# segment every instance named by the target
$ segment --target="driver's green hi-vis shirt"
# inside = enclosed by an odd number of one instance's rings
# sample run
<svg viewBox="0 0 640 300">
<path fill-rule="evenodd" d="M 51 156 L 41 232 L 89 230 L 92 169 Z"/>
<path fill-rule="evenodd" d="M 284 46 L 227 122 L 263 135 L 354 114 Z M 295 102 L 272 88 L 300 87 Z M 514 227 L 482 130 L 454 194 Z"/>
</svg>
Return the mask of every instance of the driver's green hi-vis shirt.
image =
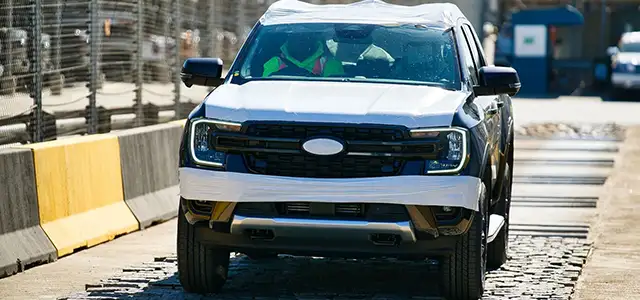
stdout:
<svg viewBox="0 0 640 300">
<path fill-rule="evenodd" d="M 282 55 L 286 59 L 276 56 L 265 63 L 263 67 L 263 77 L 267 77 L 289 66 L 285 60 L 294 64 L 298 67 L 306 70 L 313 74 L 325 77 L 344 74 L 344 70 L 340 61 L 332 58 L 327 58 L 321 45 L 319 45 L 315 53 L 303 61 L 301 62 L 290 55 L 287 49 L 288 42 L 281 47 Z"/>
</svg>

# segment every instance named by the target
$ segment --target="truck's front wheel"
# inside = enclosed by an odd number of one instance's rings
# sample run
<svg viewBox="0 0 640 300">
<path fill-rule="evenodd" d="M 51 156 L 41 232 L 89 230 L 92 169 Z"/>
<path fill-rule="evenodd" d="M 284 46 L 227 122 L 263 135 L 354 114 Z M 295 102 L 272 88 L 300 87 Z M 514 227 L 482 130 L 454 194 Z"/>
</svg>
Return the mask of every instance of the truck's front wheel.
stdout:
<svg viewBox="0 0 640 300">
<path fill-rule="evenodd" d="M 488 219 L 487 214 L 487 199 L 482 199 L 480 211 L 476 212 L 473 219 L 471 227 L 468 232 L 457 241 L 454 252 L 449 256 L 444 258 L 442 262 L 443 280 L 444 291 L 447 299 L 458 299 L 463 300 L 478 299 L 482 297 L 484 290 L 485 272 L 486 268 L 487 248 L 486 236 Z M 484 192 L 482 197 L 487 197 L 488 193 Z"/>
<path fill-rule="evenodd" d="M 215 293 L 221 290 L 227 279 L 230 252 L 206 245 L 201 244 L 196 238 L 195 233 L 195 226 L 188 223 L 181 208 L 180 207 L 178 218 L 177 247 L 177 255 L 179 279 L 185 292 L 204 294 L 211 293 Z"/>
</svg>

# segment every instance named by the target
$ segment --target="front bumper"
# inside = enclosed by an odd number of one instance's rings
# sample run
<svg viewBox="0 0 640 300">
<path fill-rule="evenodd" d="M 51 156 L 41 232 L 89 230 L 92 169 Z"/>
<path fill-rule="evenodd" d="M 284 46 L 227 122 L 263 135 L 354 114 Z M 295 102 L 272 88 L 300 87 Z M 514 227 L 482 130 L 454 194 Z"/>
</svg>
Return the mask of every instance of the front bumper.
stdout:
<svg viewBox="0 0 640 300">
<path fill-rule="evenodd" d="M 467 176 L 401 176 L 351 179 L 324 179 L 281 177 L 186 168 L 180 168 L 181 204 L 189 222 L 195 226 L 198 241 L 237 252 L 270 251 L 282 254 L 349 257 L 372 256 L 418 257 L 446 255 L 452 250 L 459 236 L 469 229 L 479 202 L 487 192 L 478 178 Z M 347 203 L 389 204 L 398 205 L 406 209 L 407 217 L 389 221 L 359 217 L 355 219 L 345 219 L 335 216 L 309 214 L 305 216 L 262 215 L 245 213 L 239 206 L 261 203 L 268 205 L 288 202 L 314 202 L 320 205 Z M 458 216 L 453 222 L 441 222 L 434 210 L 441 206 L 462 207 Z M 209 206 L 209 210 L 199 213 L 195 205 Z"/>
<path fill-rule="evenodd" d="M 229 233 L 218 232 L 203 226 L 197 227 L 196 237 L 203 243 L 243 253 L 255 251 L 275 252 L 281 254 L 323 256 L 358 257 L 383 256 L 408 257 L 417 257 L 446 255 L 451 252 L 457 240 L 457 236 L 443 236 L 433 239 L 421 240 L 416 237 L 415 230 L 411 222 L 369 222 L 347 221 L 332 221 L 312 219 L 281 219 L 249 218 L 235 215 Z"/>
<path fill-rule="evenodd" d="M 640 89 L 640 73 L 613 73 L 611 76 L 611 82 L 614 87 L 628 89 Z"/>
<path fill-rule="evenodd" d="M 410 221 L 398 222 L 377 222 L 342 220 L 303 219 L 301 218 L 261 218 L 240 216 L 236 215 L 233 219 L 230 230 L 230 234 L 247 235 L 253 239 L 272 240 L 277 236 L 279 238 L 298 238 L 325 239 L 359 241 L 361 242 L 372 241 L 373 243 L 384 244 L 379 238 L 381 236 L 393 236 L 394 240 L 389 240 L 389 242 L 406 243 L 413 243 L 417 240 L 413 231 L 413 227 Z"/>
<path fill-rule="evenodd" d="M 326 179 L 271 176 L 208 170 L 184 167 L 179 169 L 180 175 L 180 193 L 183 198 L 193 200 L 219 202 L 288 202 L 353 203 L 364 202 L 368 203 L 459 207 L 478 212 L 478 200 L 483 188 L 480 178 L 469 176 L 398 176 L 363 178 L 350 178 Z"/>
</svg>

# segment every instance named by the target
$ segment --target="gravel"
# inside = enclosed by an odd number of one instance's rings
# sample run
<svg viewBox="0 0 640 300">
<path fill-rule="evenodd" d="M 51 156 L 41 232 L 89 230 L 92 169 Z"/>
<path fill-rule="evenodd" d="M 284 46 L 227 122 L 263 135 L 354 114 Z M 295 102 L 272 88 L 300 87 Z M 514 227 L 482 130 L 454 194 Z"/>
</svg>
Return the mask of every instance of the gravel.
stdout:
<svg viewBox="0 0 640 300">
<path fill-rule="evenodd" d="M 622 126 L 614 123 L 602 124 L 583 124 L 561 123 L 535 123 L 515 127 L 516 138 L 547 138 L 551 139 L 556 138 L 587 139 L 623 140 L 625 136 L 625 128 Z"/>
<path fill-rule="evenodd" d="M 429 260 L 416 262 L 387 259 L 363 260 L 334 259 L 281 256 L 276 260 L 256 262 L 240 254 L 232 254 L 229 279 L 223 291 L 217 295 L 210 295 L 207 299 L 397 299 L 442 299 L 439 295 L 438 261 Z M 584 239 L 513 236 L 510 239 L 509 260 L 502 268 L 488 272 L 484 299 L 569 299 L 591 246 Z M 114 277 L 95 284 L 87 284 L 85 292 L 58 299 L 76 300 L 99 299 L 204 299 L 205 297 L 184 293 L 177 279 L 176 256 L 157 257 L 155 261 L 125 269 Z"/>
</svg>

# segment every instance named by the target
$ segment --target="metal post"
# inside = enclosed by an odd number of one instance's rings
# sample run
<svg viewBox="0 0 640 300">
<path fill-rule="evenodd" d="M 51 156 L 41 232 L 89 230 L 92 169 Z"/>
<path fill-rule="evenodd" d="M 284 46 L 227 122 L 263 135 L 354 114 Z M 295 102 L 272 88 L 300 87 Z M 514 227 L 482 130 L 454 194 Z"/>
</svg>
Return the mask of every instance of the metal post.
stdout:
<svg viewBox="0 0 640 300">
<path fill-rule="evenodd" d="M 42 57 L 41 53 L 42 25 L 42 0 L 35 0 L 31 2 L 33 6 L 32 15 L 33 20 L 32 27 L 32 37 L 31 41 L 32 45 L 32 51 L 33 58 L 31 66 L 31 72 L 33 75 L 33 88 L 31 91 L 31 96 L 34 101 L 35 109 L 34 128 L 32 140 L 35 142 L 40 142 L 44 140 L 43 129 L 44 123 L 43 123 L 42 100 Z"/>
<path fill-rule="evenodd" d="M 144 124 L 144 113 L 142 99 L 144 64 L 142 57 L 144 34 L 143 30 L 144 20 L 144 0 L 137 0 L 137 8 L 136 43 L 136 57 L 135 62 L 137 74 L 135 80 L 136 87 L 135 92 L 135 106 L 136 118 L 134 123 L 136 127 L 143 126 Z"/>
<path fill-rule="evenodd" d="M 10 40 L 5 41 L 6 47 L 5 51 L 6 55 L 6 61 L 7 65 L 5 66 L 6 78 L 12 78 L 13 74 L 13 66 L 15 63 L 13 60 L 13 46 Z M 7 26 L 10 30 L 13 26 L 13 12 L 14 14 L 13 0 L 7 0 L 8 7 L 7 16 L 6 14 L 7 22 Z"/>
<path fill-rule="evenodd" d="M 56 4 L 56 27 L 55 50 L 55 57 L 54 61 L 55 69 L 56 70 L 61 72 L 61 48 L 62 44 L 61 39 L 62 31 L 61 27 L 62 19 L 62 10 L 63 0 L 58 0 Z"/>
<path fill-rule="evenodd" d="M 98 79 L 99 65 L 99 37 L 101 36 L 99 22 L 99 0 L 91 0 L 90 7 L 90 63 L 90 72 L 89 97 L 88 95 L 89 103 L 89 119 L 87 131 L 90 134 L 97 133 L 98 121 L 98 117 L 96 103 L 96 98 Z"/>
<path fill-rule="evenodd" d="M 246 4 L 245 0 L 236 0 L 237 5 L 236 9 L 237 17 L 237 25 L 235 34 L 237 38 L 236 43 L 233 48 L 232 55 L 229 56 L 231 60 L 235 59 L 235 55 L 238 51 L 240 46 L 244 41 L 245 36 L 246 18 Z"/>
<path fill-rule="evenodd" d="M 179 119 L 182 117 L 180 101 L 180 94 L 181 84 L 180 75 L 182 63 L 181 56 L 182 41 L 181 34 L 181 5 L 180 0 L 174 0 L 173 20 L 174 26 L 174 34 L 176 46 L 174 56 L 175 54 L 175 63 L 173 67 L 174 69 L 173 76 L 174 74 L 174 98 L 175 114 L 174 119 Z"/>
<path fill-rule="evenodd" d="M 606 25 L 607 13 L 607 5 L 606 0 L 602 0 L 601 11 L 601 18 L 600 39 L 600 49 L 604 50 L 606 49 L 605 34 Z"/>
<path fill-rule="evenodd" d="M 205 18 L 206 24 L 206 30 L 207 34 L 202 36 L 208 36 L 206 41 L 209 51 L 205 55 L 209 57 L 215 57 L 216 53 L 217 37 L 217 33 L 215 23 L 217 20 L 216 9 L 216 5 L 215 0 L 209 0 L 209 12 L 208 14 L 209 18 Z"/>
</svg>

